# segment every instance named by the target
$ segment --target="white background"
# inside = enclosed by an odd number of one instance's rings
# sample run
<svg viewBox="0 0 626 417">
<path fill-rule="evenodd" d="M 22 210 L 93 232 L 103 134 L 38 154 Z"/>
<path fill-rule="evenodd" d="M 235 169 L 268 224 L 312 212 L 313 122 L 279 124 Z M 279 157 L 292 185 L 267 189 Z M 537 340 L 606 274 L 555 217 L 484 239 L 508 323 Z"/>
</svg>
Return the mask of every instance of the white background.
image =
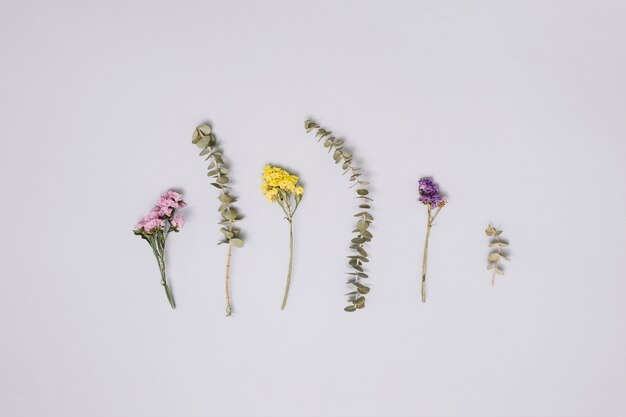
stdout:
<svg viewBox="0 0 626 417">
<path fill-rule="evenodd" d="M 2 188 L 0 254 L 0 415 L 5 416 L 514 416 L 626 415 L 626 256 L 624 133 L 626 126 L 626 8 L 625 2 L 253 2 L 11 1 L 0 2 L 0 179 Z M 343 136 L 372 182 L 375 221 L 370 268 L 372 289 L 364 312 L 344 314 L 345 262 L 356 203 L 338 166 L 302 127 L 309 116 Z M 209 185 L 205 163 L 189 140 L 194 126 L 209 120 L 230 164 L 247 245 L 234 254 L 232 283 L 235 317 L 224 318 L 223 277 L 226 249 L 219 241 L 216 190 Z M 169 186 L 183 190 L 187 202 L 185 230 L 169 239 L 168 268 L 179 309 L 169 309 L 150 248 L 130 230 Z M 269 161 L 298 172 L 307 190 L 295 222 L 296 250 L 292 288 L 287 311 L 280 312 L 288 255 L 288 229 L 278 206 L 267 204 L 259 190 L 261 169 Z M 431 174 L 450 198 L 432 233 L 426 305 L 419 302 L 419 277 L 426 222 L 425 208 L 416 202 L 418 178 Z M 490 221 L 503 229 L 511 244 L 511 264 L 493 289 L 486 269 L 487 239 L 482 231 Z"/>
</svg>

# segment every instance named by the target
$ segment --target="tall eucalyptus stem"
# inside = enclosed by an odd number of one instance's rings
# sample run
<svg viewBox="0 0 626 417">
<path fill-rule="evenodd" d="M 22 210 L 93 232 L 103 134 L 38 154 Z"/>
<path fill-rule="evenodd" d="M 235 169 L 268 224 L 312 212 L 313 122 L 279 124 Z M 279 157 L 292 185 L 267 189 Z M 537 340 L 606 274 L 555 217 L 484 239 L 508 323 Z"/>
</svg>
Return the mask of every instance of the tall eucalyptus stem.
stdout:
<svg viewBox="0 0 626 417">
<path fill-rule="evenodd" d="M 219 224 L 223 226 L 219 230 L 224 236 L 224 240 L 220 242 L 228 245 L 225 278 L 226 316 L 232 316 L 232 310 L 229 281 L 230 275 L 232 252 L 233 247 L 240 248 L 244 246 L 244 240 L 239 236 L 240 230 L 234 227 L 234 222 L 240 219 L 238 212 L 231 204 L 237 200 L 230 194 L 229 177 L 229 170 L 226 166 L 223 159 L 223 155 L 217 144 L 217 140 L 215 136 L 212 132 L 212 128 L 207 124 L 201 124 L 194 131 L 191 142 L 201 148 L 200 156 L 206 156 L 206 160 L 210 160 L 207 175 L 214 179 L 211 185 L 219 189 L 220 193 L 218 199 L 221 203 L 218 210 L 222 218 Z"/>
</svg>

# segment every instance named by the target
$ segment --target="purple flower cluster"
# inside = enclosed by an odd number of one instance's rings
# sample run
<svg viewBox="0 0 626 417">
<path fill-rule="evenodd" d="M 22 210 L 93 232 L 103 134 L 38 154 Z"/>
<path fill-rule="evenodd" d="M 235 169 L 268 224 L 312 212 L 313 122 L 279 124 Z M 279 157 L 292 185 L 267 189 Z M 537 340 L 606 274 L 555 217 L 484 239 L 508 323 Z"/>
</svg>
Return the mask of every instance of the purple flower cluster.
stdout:
<svg viewBox="0 0 626 417">
<path fill-rule="evenodd" d="M 175 209 L 182 208 L 186 206 L 182 199 L 182 195 L 174 190 L 167 190 L 159 199 L 155 207 L 139 222 L 135 226 L 135 230 L 144 231 L 147 233 L 152 233 L 158 230 L 164 230 L 165 228 L 166 222 L 169 222 L 173 231 L 178 231 L 184 224 L 184 218 L 179 215 L 173 216 Z"/>
<path fill-rule="evenodd" d="M 444 197 L 442 196 L 438 186 L 430 177 L 424 177 L 419 180 L 419 185 L 418 189 L 420 194 L 419 201 L 426 205 L 430 205 L 432 207 L 441 206 L 445 205 L 446 201 Z"/>
</svg>

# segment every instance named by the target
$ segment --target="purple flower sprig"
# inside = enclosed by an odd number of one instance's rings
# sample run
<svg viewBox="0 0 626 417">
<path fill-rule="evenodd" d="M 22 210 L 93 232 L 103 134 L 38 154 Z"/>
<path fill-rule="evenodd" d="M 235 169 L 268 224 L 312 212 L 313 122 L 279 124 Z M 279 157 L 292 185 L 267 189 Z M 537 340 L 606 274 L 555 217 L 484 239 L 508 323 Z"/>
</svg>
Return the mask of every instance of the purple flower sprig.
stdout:
<svg viewBox="0 0 626 417">
<path fill-rule="evenodd" d="M 161 276 L 161 284 L 165 290 L 167 299 L 174 310 L 176 305 L 170 289 L 167 283 L 165 257 L 165 248 L 167 238 L 170 232 L 179 232 L 185 222 L 183 217 L 179 215 L 175 215 L 175 211 L 186 206 L 181 194 L 173 190 L 169 190 L 161 195 L 154 208 L 141 220 L 136 224 L 133 233 L 138 236 L 147 241 L 152 249 L 160 270 Z"/>
<path fill-rule="evenodd" d="M 442 195 L 437 184 L 429 177 L 424 177 L 419 180 L 418 191 L 420 196 L 418 200 L 427 207 L 428 222 L 427 223 L 427 230 L 424 249 L 422 273 L 422 287 L 421 291 L 422 297 L 422 301 L 425 302 L 426 298 L 425 288 L 427 264 L 428 246 L 430 234 L 434 221 L 447 202 L 446 198 Z"/>
</svg>

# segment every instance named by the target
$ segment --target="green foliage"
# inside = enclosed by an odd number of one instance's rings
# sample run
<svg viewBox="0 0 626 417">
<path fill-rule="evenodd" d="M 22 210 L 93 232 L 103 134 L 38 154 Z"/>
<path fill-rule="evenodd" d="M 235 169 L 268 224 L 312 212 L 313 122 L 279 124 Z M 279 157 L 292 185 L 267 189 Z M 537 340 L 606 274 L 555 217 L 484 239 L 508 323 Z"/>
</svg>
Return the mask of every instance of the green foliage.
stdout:
<svg viewBox="0 0 626 417">
<path fill-rule="evenodd" d="M 230 205 L 237 200 L 230 194 L 229 177 L 228 178 L 229 170 L 225 165 L 222 152 L 217 145 L 217 140 L 212 132 L 212 128 L 207 124 L 202 124 L 195 128 L 192 137 L 192 143 L 201 148 L 200 156 L 207 156 L 206 159 L 211 161 L 208 167 L 207 175 L 214 181 L 210 184 L 220 190 L 220 194 L 217 199 L 221 202 L 218 210 L 222 218 L 219 223 L 224 226 L 220 230 L 224 236 L 226 243 L 238 248 L 243 247 L 244 243 L 239 235 L 240 231 L 234 227 L 234 223 L 240 219 L 239 215 L 236 209 Z"/>
<path fill-rule="evenodd" d="M 230 194 L 230 180 L 228 175 L 230 171 L 225 165 L 222 152 L 217 145 L 217 140 L 212 132 L 212 128 L 207 124 L 200 124 L 194 131 L 192 137 L 192 143 L 201 148 L 200 156 L 206 156 L 205 160 L 210 161 L 208 168 L 207 176 L 213 179 L 211 185 L 221 191 L 218 197 L 220 204 L 218 208 L 221 218 L 218 224 L 222 226 L 219 230 L 225 238 L 217 243 L 219 244 L 226 243 L 228 247 L 225 278 L 226 304 L 226 316 L 232 316 L 232 308 L 230 299 L 229 282 L 230 265 L 233 247 L 240 248 L 244 246 L 244 242 L 240 235 L 240 230 L 234 226 L 235 222 L 240 219 L 238 212 L 235 208 L 230 205 L 237 200 Z"/>
<path fill-rule="evenodd" d="M 345 174 L 350 174 L 351 188 L 356 187 L 356 197 L 360 202 L 359 206 L 360 212 L 356 214 L 357 222 L 353 231 L 355 235 L 351 240 L 350 249 L 355 253 L 348 257 L 348 265 L 352 271 L 347 273 L 350 277 L 347 283 L 352 287 L 352 291 L 347 294 L 349 305 L 343 309 L 348 312 L 353 312 L 365 307 L 365 296 L 371 289 L 360 281 L 369 277 L 364 270 L 364 264 L 369 262 L 368 254 L 364 247 L 371 242 L 373 236 L 369 229 L 374 219 L 369 212 L 371 208 L 369 202 L 373 200 L 369 196 L 368 182 L 361 179 L 363 174 L 361 168 L 353 165 L 353 155 L 344 148 L 344 140 L 335 137 L 331 131 L 308 119 L 303 124 L 307 132 L 314 132 L 318 142 L 322 141 L 324 148 L 328 148 L 328 153 L 332 155 L 335 164 L 340 164 Z"/>
</svg>

